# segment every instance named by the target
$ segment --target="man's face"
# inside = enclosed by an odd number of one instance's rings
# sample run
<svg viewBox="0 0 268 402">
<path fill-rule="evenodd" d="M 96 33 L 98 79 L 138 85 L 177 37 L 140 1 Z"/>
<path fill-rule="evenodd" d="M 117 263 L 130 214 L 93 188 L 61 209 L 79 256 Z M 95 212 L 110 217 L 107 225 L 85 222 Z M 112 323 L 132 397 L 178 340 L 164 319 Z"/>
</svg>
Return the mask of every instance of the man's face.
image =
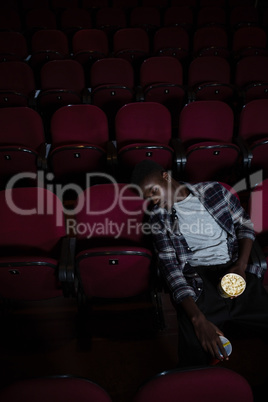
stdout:
<svg viewBox="0 0 268 402">
<path fill-rule="evenodd" d="M 161 173 L 150 176 L 144 180 L 141 186 L 142 191 L 145 199 L 150 199 L 153 204 L 158 206 L 162 208 L 171 208 L 172 204 L 173 204 L 172 199 L 172 192 L 170 176 L 165 172 Z"/>
</svg>

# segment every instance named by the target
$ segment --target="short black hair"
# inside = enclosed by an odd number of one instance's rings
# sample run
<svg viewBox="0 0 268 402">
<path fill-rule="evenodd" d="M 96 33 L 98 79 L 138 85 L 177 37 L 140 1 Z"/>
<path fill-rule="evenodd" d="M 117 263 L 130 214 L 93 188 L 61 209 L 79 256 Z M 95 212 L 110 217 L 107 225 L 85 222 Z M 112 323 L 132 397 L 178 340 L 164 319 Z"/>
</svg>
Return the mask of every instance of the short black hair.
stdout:
<svg viewBox="0 0 268 402">
<path fill-rule="evenodd" d="M 150 159 L 145 159 L 135 165 L 132 174 L 131 182 L 136 185 L 140 186 L 145 179 L 146 177 L 155 175 L 156 174 L 162 174 L 165 170 L 161 165 L 154 161 Z"/>
</svg>

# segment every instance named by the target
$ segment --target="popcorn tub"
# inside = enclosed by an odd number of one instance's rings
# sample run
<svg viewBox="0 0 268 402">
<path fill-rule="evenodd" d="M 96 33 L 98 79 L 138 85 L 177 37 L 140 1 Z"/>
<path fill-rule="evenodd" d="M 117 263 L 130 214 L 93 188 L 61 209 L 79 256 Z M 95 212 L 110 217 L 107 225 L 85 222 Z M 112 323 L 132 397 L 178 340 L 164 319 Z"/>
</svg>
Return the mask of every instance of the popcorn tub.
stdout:
<svg viewBox="0 0 268 402">
<path fill-rule="evenodd" d="M 221 296 L 225 298 L 236 297 L 242 294 L 244 291 L 246 287 L 246 283 L 243 277 L 237 274 L 233 273 L 229 273 L 225 275 L 224 275 L 221 280 L 219 284 L 219 291 Z"/>
</svg>

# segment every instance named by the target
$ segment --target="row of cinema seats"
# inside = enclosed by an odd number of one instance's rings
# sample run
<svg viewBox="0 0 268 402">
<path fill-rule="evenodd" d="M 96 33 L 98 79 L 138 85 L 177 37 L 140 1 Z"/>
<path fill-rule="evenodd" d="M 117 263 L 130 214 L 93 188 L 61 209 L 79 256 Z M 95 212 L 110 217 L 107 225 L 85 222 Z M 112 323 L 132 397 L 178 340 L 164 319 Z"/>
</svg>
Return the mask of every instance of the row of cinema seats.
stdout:
<svg viewBox="0 0 268 402">
<path fill-rule="evenodd" d="M 28 8 L 21 4 L 16 6 L 11 2 L 9 6 L 3 7 L 3 18 L 0 20 L 2 29 L 11 29 L 27 33 L 36 28 L 52 27 L 54 28 L 58 27 L 63 30 L 86 28 L 116 29 L 124 27 L 132 27 L 141 26 L 148 30 L 156 29 L 160 26 L 181 25 L 190 31 L 202 26 L 213 23 L 218 25 L 227 26 L 235 29 L 243 24 L 247 24 L 267 26 L 267 16 L 262 14 L 262 9 L 254 0 L 242 1 L 232 5 L 228 6 L 227 2 L 214 1 L 209 3 L 201 2 L 195 4 L 184 1 L 176 2 L 162 1 L 143 4 L 136 0 L 132 0 L 132 3 L 126 1 L 119 6 L 107 1 L 105 4 L 98 2 L 94 5 L 79 4 L 78 0 L 72 2 L 68 1 L 61 1 L 61 7 L 57 7 L 56 4 L 51 4 L 47 1 L 29 4 Z M 73 9 L 73 14 L 69 11 Z"/>
<path fill-rule="evenodd" d="M 171 114 L 173 127 L 177 129 L 179 113 L 183 106 L 190 102 L 197 100 L 219 100 L 228 103 L 237 115 L 245 103 L 255 99 L 267 99 L 268 93 L 268 56 L 258 55 L 243 57 L 236 65 L 233 73 L 229 62 L 220 56 L 204 56 L 194 59 L 190 64 L 186 76 L 180 61 L 170 56 L 158 56 L 150 57 L 143 61 L 138 71 L 138 75 L 135 79 L 134 69 L 130 62 L 121 58 L 110 57 L 95 61 L 87 74 L 77 60 L 55 60 L 46 62 L 42 67 L 38 79 L 32 68 L 26 63 L 22 61 L 9 61 L 0 63 L 0 107 L 28 106 L 38 111 L 48 127 L 52 113 L 62 106 L 72 104 L 92 104 L 99 107 L 106 113 L 112 136 L 113 122 L 116 113 L 120 107 L 127 103 L 134 102 L 157 102 L 166 106 Z"/>
<path fill-rule="evenodd" d="M 217 367 L 205 368 L 185 371 L 173 370 L 162 372 L 155 376 L 149 379 L 136 390 L 131 398 L 132 402 L 161 402 L 165 400 L 169 402 L 195 401 L 198 396 L 200 402 L 211 400 L 235 402 L 238 400 L 245 402 L 253 402 L 253 396 L 251 388 L 246 379 L 239 374 L 229 369 Z M 79 402 L 112 402 L 112 399 L 105 389 L 96 383 L 86 378 L 70 376 L 54 376 L 56 377 L 36 378 L 26 379 L 12 383 L 7 387 L 0 391 L 0 397 L 2 402 L 18 401 L 23 402 L 34 402 L 37 400 L 41 402 L 46 402 L 49 400 L 61 402 L 72 402 L 75 400 Z M 222 391 L 219 393 L 219 386 Z"/>
<path fill-rule="evenodd" d="M 124 183 L 105 183 L 93 185 L 80 192 L 72 209 L 65 209 L 60 194 L 40 187 L 24 187 L 0 190 L 0 215 L 2 224 L 0 234 L 0 295 L 2 300 L 17 300 L 22 301 L 45 300 L 60 296 L 76 298 L 80 307 L 85 307 L 101 300 L 118 300 L 122 302 L 146 300 L 152 305 L 155 323 L 161 328 L 165 325 L 159 297 L 164 285 L 156 269 L 151 246 L 147 207 L 142 197 L 136 189 Z M 257 237 L 251 256 L 253 261 L 267 268 L 268 188 L 268 179 L 261 182 L 252 189 L 247 209 L 254 224 Z M 267 269 L 263 279 L 264 286 L 268 285 Z"/>
<path fill-rule="evenodd" d="M 151 38 L 145 29 L 138 27 L 119 28 L 114 34 L 110 34 L 101 29 L 95 28 L 86 28 L 77 30 L 70 40 L 63 30 L 55 28 L 40 29 L 35 31 L 29 41 L 23 33 L 16 31 L 1 31 L 0 53 L 2 58 L 9 59 L 31 60 L 33 67 L 37 52 L 48 50 L 53 51 L 59 51 L 58 55 L 52 54 L 46 54 L 51 57 L 73 57 L 83 63 L 88 62 L 88 58 L 82 58 L 81 53 L 91 52 L 92 59 L 107 57 L 112 55 L 136 58 L 143 58 L 168 52 L 172 53 L 182 60 L 209 54 L 217 54 L 234 61 L 238 59 L 249 52 L 253 54 L 257 52 L 267 54 L 267 32 L 263 27 L 247 25 L 241 27 L 230 34 L 222 26 L 212 25 L 197 28 L 191 37 L 187 30 L 180 26 L 164 26 L 157 29 Z"/>
<path fill-rule="evenodd" d="M 252 186 L 253 174 L 260 171 L 263 178 L 268 178 L 267 153 L 267 123 L 268 99 L 258 99 L 247 103 L 240 113 L 238 126 L 235 128 L 233 111 L 227 103 L 215 100 L 191 102 L 183 107 L 180 113 L 178 130 L 173 133 L 170 111 L 163 105 L 156 102 L 132 102 L 121 107 L 116 114 L 114 123 L 115 127 L 115 140 L 110 139 L 108 120 L 103 110 L 94 105 L 69 105 L 61 107 L 52 115 L 50 129 L 50 141 L 47 140 L 41 116 L 38 112 L 28 107 L 16 107 L 0 108 L 1 125 L 0 129 L 1 181 L 2 189 L 15 174 L 21 174 L 17 180 L 29 177 L 29 184 L 36 184 L 36 175 L 38 171 L 43 172 L 44 180 L 49 177 L 50 184 L 55 183 L 67 184 L 73 182 L 85 187 L 85 178 L 88 173 L 94 174 L 98 173 L 109 175 L 116 181 L 129 182 L 132 169 L 137 162 L 146 158 L 155 160 L 165 168 L 172 171 L 175 177 L 192 182 L 211 180 L 222 181 L 232 185 L 244 179 L 246 183 L 245 190 Z"/>
</svg>

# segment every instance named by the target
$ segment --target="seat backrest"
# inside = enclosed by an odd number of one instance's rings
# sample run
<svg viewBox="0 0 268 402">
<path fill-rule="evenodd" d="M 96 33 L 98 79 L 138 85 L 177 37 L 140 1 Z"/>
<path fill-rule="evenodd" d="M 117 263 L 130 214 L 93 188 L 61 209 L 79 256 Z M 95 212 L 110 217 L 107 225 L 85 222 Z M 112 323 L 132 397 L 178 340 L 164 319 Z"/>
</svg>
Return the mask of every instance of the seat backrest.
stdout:
<svg viewBox="0 0 268 402">
<path fill-rule="evenodd" d="M 226 18 L 226 10 L 217 3 L 214 2 L 215 6 L 214 5 L 206 6 L 201 7 L 198 12 L 197 17 L 197 27 L 200 27 L 208 25 L 220 25 L 225 26 L 227 21 Z"/>
<path fill-rule="evenodd" d="M 235 72 L 235 85 L 238 85 L 240 87 L 256 82 L 268 82 L 268 56 L 263 56 L 260 55 L 256 56 L 249 56 L 245 57 L 237 62 Z"/>
<path fill-rule="evenodd" d="M 187 5 L 183 6 L 171 6 L 169 7 L 165 10 L 163 18 L 164 18 L 163 23 L 164 26 L 183 26 L 184 28 L 188 30 L 192 28 L 194 21 L 193 10 Z"/>
<path fill-rule="evenodd" d="M 36 402 L 34 401 L 44 402 L 55 400 L 59 402 L 73 402 L 74 400 L 78 402 L 112 402 L 111 398 L 103 388 L 94 382 L 87 379 L 71 376 L 56 376 L 54 377 L 48 377 L 18 380 L 0 391 L 0 397 L 2 402 L 5 402 L 19 400 L 22 402 Z"/>
<path fill-rule="evenodd" d="M 41 84 L 41 90 L 60 89 L 68 89 L 80 94 L 85 87 L 85 79 L 84 72 L 83 68 L 80 63 L 74 60 L 54 60 L 46 63 L 42 66 L 40 74 Z"/>
<path fill-rule="evenodd" d="M 12 90 L 23 94 L 28 97 L 35 89 L 35 80 L 33 71 L 29 65 L 25 62 L 21 61 L 7 61 L 9 62 L 0 63 L 0 90 Z"/>
<path fill-rule="evenodd" d="M 181 111 L 179 121 L 179 137 L 183 143 L 192 143 L 202 141 L 214 141 L 231 143 L 233 139 L 234 119 L 233 111 L 229 105 L 224 102 L 209 100 L 207 101 L 197 101 L 187 104 Z"/>
<path fill-rule="evenodd" d="M 248 5 L 242 4 L 244 5 L 238 5 L 232 8 L 230 12 L 229 23 L 231 28 L 237 29 L 238 28 L 242 26 L 254 25 L 258 25 L 259 21 L 259 13 L 257 8 L 253 5 Z"/>
<path fill-rule="evenodd" d="M 202 27 L 197 29 L 194 34 L 193 39 L 193 52 L 197 52 L 205 48 L 213 47 L 224 48 L 228 49 L 228 38 L 227 33 L 225 29 L 219 26 L 209 26 L 207 27 Z"/>
<path fill-rule="evenodd" d="M 114 84 L 123 85 L 129 88 L 133 88 L 134 84 L 134 74 L 133 67 L 130 62 L 124 59 L 116 58 L 104 58 L 96 61 L 93 64 L 90 71 L 90 83 L 92 88 L 95 88 L 100 85 L 105 85 Z"/>
<path fill-rule="evenodd" d="M 155 54 L 161 54 L 164 49 L 169 50 L 170 55 L 176 54 L 175 49 L 180 54 L 182 53 L 183 56 L 188 56 L 190 39 L 189 41 L 189 34 L 186 29 L 180 26 L 165 26 L 167 27 L 162 27 L 158 29 L 155 33 L 153 40 L 153 49 Z"/>
<path fill-rule="evenodd" d="M 47 8 L 35 8 L 26 12 L 25 17 L 25 24 L 26 28 L 28 31 L 40 29 L 57 29 L 57 20 L 56 15 L 51 9 Z"/>
<path fill-rule="evenodd" d="M 189 65 L 188 74 L 188 83 L 190 86 L 194 86 L 198 84 L 209 82 L 216 82 L 221 83 L 230 84 L 231 76 L 231 70 L 229 62 L 225 58 L 218 56 L 204 56 L 193 59 Z"/>
<path fill-rule="evenodd" d="M 250 217 L 254 225 L 254 229 L 257 234 L 262 233 L 268 231 L 268 179 L 264 179 L 264 180 L 255 186 L 251 191 L 249 202 L 249 206 L 248 210 L 249 210 Z"/>
<path fill-rule="evenodd" d="M 240 113 L 239 124 L 239 136 L 246 140 L 253 141 L 262 138 L 267 138 L 268 134 L 268 122 L 267 118 L 268 108 L 268 99 L 257 99 L 251 101 L 244 105 Z"/>
<path fill-rule="evenodd" d="M 109 28 L 112 29 L 118 29 L 127 27 L 127 17 L 125 12 L 123 8 L 115 7 L 102 7 L 97 10 L 96 15 L 96 20 L 95 24 L 96 28 L 101 29 L 108 30 L 109 33 Z"/>
<path fill-rule="evenodd" d="M 51 133 L 53 146 L 59 146 L 73 143 L 94 144 L 105 147 L 109 137 L 107 117 L 103 111 L 98 107 L 94 105 L 81 105 L 73 105 L 63 106 L 54 113 L 51 119 Z"/>
<path fill-rule="evenodd" d="M 161 16 L 160 12 L 158 8 L 154 6 L 139 6 L 134 8 L 133 8 L 130 13 L 130 27 L 141 27 L 149 30 L 152 28 L 156 29 L 156 28 L 160 27 L 161 23 Z"/>
<path fill-rule="evenodd" d="M 77 229 L 85 223 L 88 230 L 81 231 L 77 230 L 77 238 L 82 239 L 90 237 L 91 240 L 95 239 L 109 239 L 105 246 L 112 245 L 113 239 L 123 245 L 125 240 L 129 244 L 137 244 L 141 245 L 144 238 L 145 233 L 142 226 L 145 217 L 145 213 L 143 209 L 144 205 L 144 200 L 131 186 L 124 183 L 106 183 L 92 186 L 79 194 L 77 202 L 77 209 L 78 211 L 76 215 Z M 89 227 L 91 230 L 89 233 Z"/>
<path fill-rule="evenodd" d="M 6 108 L 0 108 L 0 145 L 21 145 L 36 150 L 43 144 L 45 143 L 44 131 L 42 118 L 38 112 L 28 107 L 8 107 Z"/>
<path fill-rule="evenodd" d="M 66 31 L 64 30 L 68 31 L 68 29 L 88 29 L 92 28 L 92 18 L 90 12 L 84 9 L 78 8 L 67 8 L 65 9 L 64 9 L 60 16 L 60 24 L 61 30 Z"/>
<path fill-rule="evenodd" d="M 34 255 L 35 251 L 49 253 L 50 257 L 58 245 L 61 237 L 66 235 L 65 225 L 65 221 L 62 204 L 59 198 L 52 192 L 41 187 L 17 187 L 0 191 L 0 217 L 3 229 L 0 232 L 0 242 L 2 253 L 12 249 L 15 252 L 22 251 L 27 254 Z"/>
<path fill-rule="evenodd" d="M 107 56 L 109 48 L 107 35 L 103 30 L 99 29 L 92 28 L 90 29 L 82 29 L 76 32 L 73 37 L 72 42 L 72 46 L 74 54 L 81 51 L 97 51 L 102 53 Z"/>
<path fill-rule="evenodd" d="M 251 47 L 256 48 L 256 49 L 261 48 L 265 49 L 267 44 L 267 37 L 266 33 L 264 29 L 258 26 L 245 26 L 238 29 L 233 33 L 232 45 L 232 49 L 235 53 L 236 52 L 245 48 Z"/>
<path fill-rule="evenodd" d="M 162 104 L 154 102 L 136 102 L 127 104 L 120 108 L 116 115 L 115 120 L 116 141 L 119 147 L 135 142 L 154 143 L 169 144 L 171 137 L 171 115 L 168 109 Z"/>
<path fill-rule="evenodd" d="M 173 370 L 161 373 L 145 383 L 138 391 L 132 402 L 161 402 L 165 400 L 169 402 L 191 402 L 195 400 L 202 402 L 217 400 L 217 402 L 223 402 L 227 400 L 230 402 L 235 402 L 239 400 L 246 402 L 253 402 L 253 396 L 251 388 L 249 384 L 244 377 L 237 373 L 228 369 L 221 367 L 209 367 L 211 368 L 194 369 L 185 371 Z"/>
<path fill-rule="evenodd" d="M 131 49 L 138 50 L 148 53 L 149 51 L 149 38 L 147 33 L 144 29 L 140 28 L 133 28 L 129 27 L 120 29 L 114 34 L 113 41 L 113 50 L 115 53 L 123 50 L 127 50 Z"/>
<path fill-rule="evenodd" d="M 26 39 L 22 33 L 13 31 L 0 31 L 0 61 L 12 60 L 11 57 L 15 60 L 25 60 L 29 53 Z"/>
<path fill-rule="evenodd" d="M 151 85 L 157 83 L 171 83 L 181 85 L 183 84 L 183 69 L 180 61 L 173 57 L 164 56 L 154 57 L 150 57 L 144 60 L 140 68 L 140 85 L 143 87 L 147 85 Z"/>
<path fill-rule="evenodd" d="M 32 37 L 31 44 L 32 53 L 40 51 L 56 51 L 61 53 L 62 55 L 67 56 L 69 53 L 68 40 L 66 36 L 63 31 L 56 29 L 57 30 L 51 29 L 46 29 L 42 30 L 39 30 L 34 33 Z"/>
<path fill-rule="evenodd" d="M 22 32 L 22 22 L 19 11 L 15 9 L 3 9 L 5 8 L 1 9 L 0 18 L 0 30 L 3 31 L 9 31 Z"/>
</svg>

